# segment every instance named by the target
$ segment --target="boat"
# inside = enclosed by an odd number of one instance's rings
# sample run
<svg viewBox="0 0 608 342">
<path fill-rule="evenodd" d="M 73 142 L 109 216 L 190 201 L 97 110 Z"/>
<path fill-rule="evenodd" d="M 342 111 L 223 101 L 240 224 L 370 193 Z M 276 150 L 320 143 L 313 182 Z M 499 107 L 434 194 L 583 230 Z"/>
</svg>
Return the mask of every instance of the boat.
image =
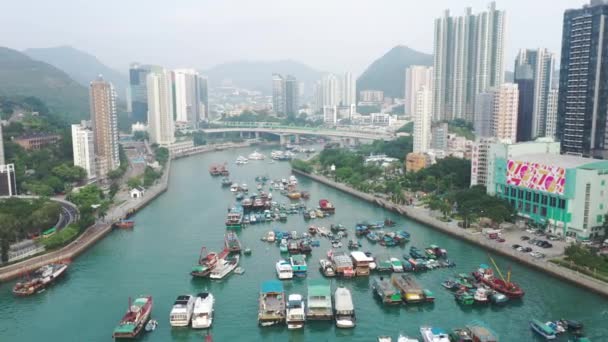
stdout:
<svg viewBox="0 0 608 342">
<path fill-rule="evenodd" d="M 333 318 L 333 314 L 330 283 L 328 281 L 321 279 L 308 280 L 308 292 L 306 314 L 307 320 L 330 320 Z"/>
<path fill-rule="evenodd" d="M 410 249 L 410 256 L 415 259 L 425 259 L 426 257 L 419 249 L 414 246 L 413 245 Z"/>
<path fill-rule="evenodd" d="M 464 289 L 458 291 L 454 294 L 455 298 L 459 304 L 466 305 L 471 305 L 475 302 L 474 297 L 474 296 Z"/>
<path fill-rule="evenodd" d="M 435 301 L 435 297 L 433 292 L 431 290 L 427 289 L 423 289 L 423 291 L 424 297 L 426 302 L 430 302 L 431 303 Z"/>
<path fill-rule="evenodd" d="M 232 192 L 236 192 L 239 191 L 239 187 L 238 183 L 232 183 L 230 187 L 230 191 Z"/>
<path fill-rule="evenodd" d="M 557 322 L 562 326 L 564 327 L 569 331 L 574 332 L 578 332 L 582 330 L 584 326 L 581 322 L 573 320 L 562 319 Z"/>
<path fill-rule="evenodd" d="M 285 312 L 286 306 L 285 299 L 285 295 L 282 283 L 280 281 L 272 280 L 271 281 L 267 281 L 262 284 L 259 299 L 258 323 L 262 326 L 269 326 L 281 323 L 285 321 Z"/>
<path fill-rule="evenodd" d="M 212 164 L 209 168 L 209 172 L 211 176 L 221 176 L 220 165 L 216 164 Z"/>
<path fill-rule="evenodd" d="M 333 213 L 335 212 L 335 208 L 331 202 L 329 200 L 325 199 L 321 199 L 320 201 L 319 199 L 319 207 L 321 211 L 329 213 Z"/>
<path fill-rule="evenodd" d="M 262 154 L 256 151 L 255 151 L 249 155 L 248 158 L 250 160 L 264 160 L 265 158 L 266 157 Z"/>
<path fill-rule="evenodd" d="M 237 253 L 241 251 L 241 245 L 239 240 L 237 236 L 234 232 L 228 232 L 225 236 L 224 243 L 225 241 L 225 248 L 227 249 L 231 252 L 237 252 Z"/>
<path fill-rule="evenodd" d="M 551 328 L 545 324 L 535 319 L 534 319 L 529 322 L 531 329 L 539 335 L 548 340 L 556 339 L 556 332 Z"/>
<path fill-rule="evenodd" d="M 471 341 L 480 342 L 498 342 L 499 340 L 498 335 L 488 326 L 484 323 L 480 321 L 475 320 L 466 325 L 466 329 L 472 338 Z"/>
<path fill-rule="evenodd" d="M 170 313 L 170 325 L 174 327 L 178 327 L 189 326 L 192 315 L 196 298 L 191 295 L 179 295 L 175 301 Z"/>
<path fill-rule="evenodd" d="M 269 242 L 275 242 L 276 237 L 274 232 L 273 231 L 269 231 L 266 236 L 266 241 Z"/>
<path fill-rule="evenodd" d="M 449 279 L 445 281 L 440 284 L 445 288 L 449 290 L 455 290 L 460 288 L 460 287 L 459 283 L 454 280 L 450 279 Z"/>
<path fill-rule="evenodd" d="M 154 331 L 157 327 L 158 326 L 158 322 L 156 320 L 152 319 L 148 321 L 148 322 L 145 326 L 145 330 L 146 332 L 150 332 Z"/>
<path fill-rule="evenodd" d="M 129 229 L 134 227 L 135 223 L 135 221 L 131 220 L 120 220 L 112 225 L 116 228 L 125 229 Z"/>
<path fill-rule="evenodd" d="M 399 290 L 402 297 L 405 302 L 409 304 L 414 303 L 419 303 L 425 301 L 425 297 L 424 292 L 422 288 L 415 280 L 412 276 L 403 274 L 399 275 L 396 274 L 391 277 L 392 284 Z"/>
<path fill-rule="evenodd" d="M 355 276 L 354 264 L 352 258 L 345 252 L 337 252 L 329 251 L 328 256 L 333 263 L 335 267 L 336 274 L 340 276 L 349 278 Z"/>
<path fill-rule="evenodd" d="M 422 336 L 424 342 L 450 342 L 449 336 L 445 330 L 440 328 L 427 326 L 421 326 L 420 329 L 420 333 Z"/>
<path fill-rule="evenodd" d="M 343 287 L 338 287 L 334 294 L 335 308 L 335 312 L 336 328 L 354 328 L 356 320 L 355 315 L 355 311 L 351 293 L 347 288 Z"/>
<path fill-rule="evenodd" d="M 243 156 L 238 156 L 236 160 L 236 164 L 239 165 L 244 165 L 248 163 L 248 159 Z"/>
<path fill-rule="evenodd" d="M 29 296 L 44 291 L 49 286 L 63 275 L 64 275 L 68 268 L 69 262 L 65 262 L 63 263 L 53 263 L 43 266 L 30 274 L 30 279 L 23 282 L 19 282 L 15 284 L 12 290 L 13 294 L 17 296 Z"/>
<path fill-rule="evenodd" d="M 277 274 L 278 278 L 281 280 L 285 280 L 292 279 L 293 277 L 293 271 L 291 263 L 285 260 L 281 260 L 276 263 L 276 267 L 275 267 Z"/>
<path fill-rule="evenodd" d="M 244 254 L 247 255 L 251 255 L 252 253 L 252 249 L 248 247 L 244 249 Z"/>
<path fill-rule="evenodd" d="M 323 275 L 327 277 L 332 277 L 336 276 L 335 268 L 332 262 L 326 259 L 320 259 L 319 261 L 320 265 L 320 269 Z"/>
<path fill-rule="evenodd" d="M 230 173 L 227 167 L 226 163 L 225 163 L 219 167 L 219 171 L 221 176 L 226 177 L 227 177 L 231 174 Z"/>
<path fill-rule="evenodd" d="M 473 293 L 475 303 L 484 304 L 490 303 L 489 302 L 489 296 L 491 293 L 491 291 L 484 287 L 480 287 L 475 290 L 474 295 Z"/>
<path fill-rule="evenodd" d="M 305 277 L 307 272 L 307 266 L 306 262 L 305 255 L 299 254 L 295 254 L 297 255 L 292 255 L 290 258 L 290 263 L 292 267 L 293 273 L 294 276 L 299 277 Z"/>
<path fill-rule="evenodd" d="M 287 245 L 288 251 L 291 254 L 295 254 L 300 253 L 300 251 L 299 244 L 295 241 L 291 240 L 293 241 L 289 241 Z"/>
<path fill-rule="evenodd" d="M 287 239 L 281 239 L 281 241 L 279 245 L 279 249 L 281 253 L 285 253 L 288 252 L 288 244 Z"/>
<path fill-rule="evenodd" d="M 191 323 L 192 328 L 197 329 L 203 329 L 210 328 L 212 324 L 213 319 L 214 305 L 214 297 L 211 293 L 203 292 L 198 294 L 195 301 Z"/>
<path fill-rule="evenodd" d="M 393 257 L 390 258 L 390 259 L 392 271 L 396 273 L 400 273 L 404 272 L 403 264 L 400 260 L 400 259 Z"/>
<path fill-rule="evenodd" d="M 377 338 L 377 342 L 392 342 L 392 338 L 390 336 L 386 336 L 382 335 L 384 336 L 378 336 Z"/>
<path fill-rule="evenodd" d="M 132 301 L 129 297 L 129 306 L 127 311 L 119 323 L 115 328 L 112 335 L 113 339 L 122 338 L 136 338 L 147 323 L 150 317 L 153 306 L 153 298 L 150 296 L 141 296 Z"/>
<path fill-rule="evenodd" d="M 489 297 L 492 304 L 501 305 L 505 304 L 509 299 L 507 296 L 499 292 L 495 291 L 493 291 L 490 295 Z"/>
<path fill-rule="evenodd" d="M 566 328 L 564 326 L 563 327 L 559 321 L 547 321 L 545 324 L 549 327 L 554 330 L 557 335 L 558 333 L 558 335 L 563 333 L 566 332 Z"/>
<path fill-rule="evenodd" d="M 234 271 L 238 264 L 240 256 L 236 255 L 234 256 L 219 260 L 217 265 L 212 271 L 209 276 L 212 279 L 222 279 L 227 276 L 230 272 Z"/>
<path fill-rule="evenodd" d="M 418 339 L 407 336 L 400 334 L 398 337 L 397 342 L 419 342 L 419 340 Z"/>
<path fill-rule="evenodd" d="M 353 261 L 354 268 L 356 276 L 368 276 L 370 273 L 370 263 L 374 262 L 374 259 L 372 257 L 368 257 L 364 252 L 358 251 L 351 252 L 351 257 Z"/>
<path fill-rule="evenodd" d="M 500 275 L 500 279 L 495 277 L 492 269 L 488 265 L 482 264 L 476 272 L 473 272 L 473 276 L 477 279 L 476 280 L 488 286 L 492 289 L 501 293 L 512 299 L 522 298 L 525 293 L 518 284 L 510 281 L 511 273 L 509 269 L 506 280 L 502 275 L 499 268 L 496 265 L 493 259 L 490 258 L 495 267 Z"/>
<path fill-rule="evenodd" d="M 289 178 L 289 184 L 293 185 L 297 185 L 298 184 L 298 180 L 297 179 L 294 175 L 290 175 Z"/>
<path fill-rule="evenodd" d="M 461 273 L 456 275 L 456 281 L 462 289 L 463 288 L 470 289 L 474 289 L 475 287 L 472 280 L 468 275 L 464 273 Z"/>
<path fill-rule="evenodd" d="M 302 197 L 300 192 L 295 191 L 293 192 L 289 192 L 286 196 L 291 200 L 298 200 Z"/>
<path fill-rule="evenodd" d="M 231 181 L 227 178 L 222 178 L 221 182 L 221 186 L 224 187 L 230 187 L 232 185 L 232 181 Z"/>
<path fill-rule="evenodd" d="M 286 321 L 288 329 L 299 329 L 303 328 L 306 319 L 305 312 L 305 306 L 303 298 L 300 294 L 290 294 L 287 301 L 286 317 Z"/>
<path fill-rule="evenodd" d="M 356 250 L 362 247 L 361 243 L 355 240 L 349 240 L 348 244 L 348 248 L 351 250 Z"/>
<path fill-rule="evenodd" d="M 372 289 L 381 300 L 384 304 L 391 305 L 396 305 L 402 303 L 402 298 L 401 294 L 397 288 L 395 288 L 389 280 L 383 277 L 372 278 L 372 283 L 371 285 Z"/>
<path fill-rule="evenodd" d="M 309 239 L 305 239 L 301 241 L 300 241 L 299 245 L 300 253 L 305 254 L 310 254 L 312 251 L 312 244 L 310 240 Z"/>
<path fill-rule="evenodd" d="M 217 264 L 219 258 L 224 258 L 229 252 L 225 249 L 218 257 L 218 254 L 214 252 L 209 252 L 208 254 L 206 247 L 202 246 L 200 254 L 198 264 L 192 268 L 191 275 L 197 277 L 205 277 L 209 275 L 213 269 Z"/>
</svg>

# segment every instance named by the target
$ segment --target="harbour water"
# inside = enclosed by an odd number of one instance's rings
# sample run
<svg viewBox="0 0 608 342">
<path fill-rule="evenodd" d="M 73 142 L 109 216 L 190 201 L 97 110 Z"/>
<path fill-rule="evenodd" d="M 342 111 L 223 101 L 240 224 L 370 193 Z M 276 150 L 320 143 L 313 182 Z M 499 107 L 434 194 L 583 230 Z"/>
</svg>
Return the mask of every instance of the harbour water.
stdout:
<svg viewBox="0 0 608 342">
<path fill-rule="evenodd" d="M 191 278 L 189 271 L 196 262 L 202 245 L 217 252 L 223 245 L 225 215 L 235 196 L 220 184 L 220 179 L 209 177 L 208 166 L 213 163 L 228 161 L 233 180 L 248 184 L 251 192 L 255 189 L 255 175 L 266 175 L 272 179 L 287 178 L 291 167 L 285 162 L 252 161 L 242 167 L 233 164 L 237 156 L 251 153 L 253 148 L 210 153 L 174 161 L 168 191 L 135 216 L 136 226 L 133 231 L 115 231 L 72 263 L 67 276 L 45 292 L 28 298 L 14 298 L 11 293 L 13 282 L 0 285 L 0 341 L 110 341 L 113 329 L 127 309 L 129 295 L 151 294 L 154 298 L 153 317 L 160 322 L 156 331 L 144 335 L 141 341 L 202 341 L 206 332 L 172 328 L 168 324 L 169 311 L 177 295 L 211 290 L 216 299 L 214 324 L 211 330 L 214 341 L 374 341 L 378 335 L 391 335 L 394 339 L 400 332 L 417 337 L 420 325 L 430 325 L 450 329 L 463 326 L 473 320 L 482 320 L 498 333 L 502 341 L 537 341 L 527 324 L 529 319 L 547 320 L 564 318 L 580 320 L 585 324 L 587 335 L 594 341 L 608 341 L 608 300 L 498 256 L 493 256 L 504 272 L 511 266 L 514 280 L 527 291 L 524 299 L 499 308 L 492 306 L 462 308 L 440 284 L 445 279 L 461 272 L 471 273 L 480 263 L 488 263 L 488 255 L 484 250 L 447 236 L 429 228 L 307 179 L 300 179 L 300 188 L 311 193 L 309 206 L 314 207 L 321 198 L 328 198 L 338 207 L 334 216 L 305 223 L 301 215 L 289 215 L 287 223 L 257 224 L 243 229 L 238 233 L 243 245 L 252 249 L 252 256 L 242 256 L 243 275 L 233 274 L 221 281 Z M 354 223 L 364 220 L 374 221 L 390 218 L 397 222 L 397 229 L 406 229 L 413 237 L 404 248 L 387 248 L 361 240 L 364 251 L 383 252 L 400 258 L 413 245 L 420 247 L 436 244 L 448 250 L 450 259 L 456 262 L 456 268 L 435 270 L 415 276 L 421 284 L 435 293 L 436 301 L 431 305 L 384 307 L 373 295 L 366 279 L 332 280 L 333 288 L 341 284 L 352 290 L 357 315 L 357 327 L 352 330 L 339 330 L 330 322 L 308 322 L 302 331 L 289 331 L 284 327 L 259 328 L 257 324 L 258 294 L 261 281 L 276 278 L 274 265 L 281 257 L 278 246 L 260 241 L 261 237 L 270 229 L 304 232 L 310 224 L 328 227 L 332 223 L 341 223 L 350 228 L 350 236 L 354 236 Z M 330 247 L 327 239 L 321 239 L 321 247 L 314 249 L 309 264 L 308 278 L 283 282 L 287 293 L 299 293 L 306 296 L 306 279 L 320 278 L 318 260 L 324 257 Z M 275 192 L 275 199 L 284 202 L 289 200 Z M 270 150 L 262 149 L 263 154 L 269 155 Z"/>
</svg>

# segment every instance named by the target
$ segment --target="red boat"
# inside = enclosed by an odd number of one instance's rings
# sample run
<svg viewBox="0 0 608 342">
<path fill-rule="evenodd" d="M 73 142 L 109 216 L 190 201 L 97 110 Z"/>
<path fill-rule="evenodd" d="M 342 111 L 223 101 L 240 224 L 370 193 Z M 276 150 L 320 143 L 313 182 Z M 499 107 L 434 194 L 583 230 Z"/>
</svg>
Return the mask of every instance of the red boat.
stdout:
<svg viewBox="0 0 608 342">
<path fill-rule="evenodd" d="M 488 286 L 494 290 L 503 294 L 509 298 L 512 299 L 522 298 L 525 293 L 516 283 L 510 281 L 510 270 L 505 280 L 497 266 L 496 268 L 500 276 L 500 279 L 495 277 L 492 269 L 488 265 L 482 264 L 477 271 L 472 273 L 476 280 Z M 496 266 L 496 265 L 492 259 L 492 263 Z"/>
<path fill-rule="evenodd" d="M 191 275 L 195 277 L 207 277 L 216 266 L 219 259 L 224 258 L 229 254 L 229 251 L 225 250 L 218 254 L 214 252 L 209 252 L 208 254 L 206 247 L 202 247 L 200 256 L 198 264 L 192 268 Z"/>
<path fill-rule="evenodd" d="M 209 168 L 209 172 L 211 176 L 219 176 L 222 174 L 221 167 L 220 165 L 212 164 Z"/>
<path fill-rule="evenodd" d="M 326 212 L 333 213 L 335 212 L 335 208 L 331 202 L 325 199 L 321 199 L 320 201 L 319 199 L 319 206 L 321 211 Z"/>
<path fill-rule="evenodd" d="M 15 296 L 29 296 L 41 292 L 62 276 L 68 268 L 69 262 L 65 261 L 60 263 L 54 263 L 46 265 L 33 272 L 28 280 L 16 283 L 12 291 Z"/>
<path fill-rule="evenodd" d="M 117 228 L 125 229 L 129 229 L 134 227 L 134 221 L 130 220 L 121 220 L 115 223 L 114 222 L 114 227 Z"/>
<path fill-rule="evenodd" d="M 218 168 L 220 175 L 226 177 L 230 175 L 229 169 L 228 171 L 227 167 L 225 163 L 224 165 L 222 165 Z"/>
<path fill-rule="evenodd" d="M 129 298 L 129 308 L 115 329 L 112 336 L 114 338 L 133 338 L 137 337 L 146 324 L 150 317 L 153 305 L 153 301 L 152 296 L 142 296 L 135 299 L 133 302 Z"/>
</svg>

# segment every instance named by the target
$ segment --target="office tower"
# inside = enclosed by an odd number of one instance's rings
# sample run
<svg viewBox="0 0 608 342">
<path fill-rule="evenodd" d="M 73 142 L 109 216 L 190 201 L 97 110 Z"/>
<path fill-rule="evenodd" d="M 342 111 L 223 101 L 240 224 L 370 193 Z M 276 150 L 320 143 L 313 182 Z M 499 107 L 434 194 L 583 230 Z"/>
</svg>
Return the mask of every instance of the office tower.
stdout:
<svg viewBox="0 0 608 342">
<path fill-rule="evenodd" d="M 430 146 L 432 113 L 432 90 L 423 85 L 416 95 L 416 105 L 415 114 L 413 117 L 414 124 L 413 131 L 413 153 L 422 153 L 427 152 Z"/>
<path fill-rule="evenodd" d="M 547 104 L 546 128 L 545 136 L 554 139 L 556 138 L 557 126 L 557 121 L 558 99 L 558 94 L 559 94 L 557 89 L 551 89 L 549 92 Z"/>
<path fill-rule="evenodd" d="M 449 130 L 447 122 L 439 123 L 439 124 L 432 128 L 431 147 L 432 149 L 445 151 L 448 147 L 448 136 Z"/>
<path fill-rule="evenodd" d="M 147 122 L 147 101 L 146 78 L 147 74 L 153 69 L 158 69 L 159 67 L 148 65 L 141 65 L 138 63 L 131 63 L 129 70 L 129 96 L 131 104 L 130 105 L 130 111 L 133 121 L 145 123 Z"/>
<path fill-rule="evenodd" d="M 199 123 L 204 116 L 204 107 L 205 107 L 201 98 L 201 77 L 194 69 L 177 69 L 173 71 L 175 106 L 175 118 L 176 122 L 187 123 L 193 128 L 197 128 Z"/>
<path fill-rule="evenodd" d="M 351 73 L 347 71 L 343 76 L 341 88 L 341 100 L 342 106 L 350 106 L 354 104 L 356 105 L 356 82 Z"/>
<path fill-rule="evenodd" d="M 288 116 L 297 116 L 299 109 L 299 84 L 297 80 L 294 76 L 287 75 L 284 82 L 284 88 L 285 110 L 285 114 Z"/>
<path fill-rule="evenodd" d="M 530 50 L 529 48 L 520 50 L 515 62 L 514 82 L 518 84 L 519 92 L 518 127 L 518 141 L 530 141 L 538 137 L 542 137 L 546 135 L 547 102 L 553 79 L 554 55 L 545 49 Z"/>
<path fill-rule="evenodd" d="M 273 109 L 275 113 L 280 114 L 285 114 L 285 101 L 284 97 L 285 91 L 285 81 L 282 75 L 278 74 L 273 74 L 272 83 L 272 93 Z"/>
<path fill-rule="evenodd" d="M 118 139 L 117 114 L 114 88 L 111 83 L 106 81 L 99 75 L 98 79 L 90 83 L 90 105 L 91 123 L 94 141 L 94 148 L 97 169 L 96 174 L 99 179 L 106 179 L 108 173 L 116 169 L 120 166 Z"/>
<path fill-rule="evenodd" d="M 451 17 L 449 11 L 445 11 L 443 16 L 435 20 L 434 46 L 433 83 L 433 116 L 434 120 L 450 120 L 459 118 L 471 121 L 474 113 L 476 95 L 503 83 L 504 71 L 504 38 L 506 22 L 506 12 L 497 10 L 494 2 L 490 2 L 487 11 L 473 16 L 471 8 L 467 8 L 463 16 Z"/>
<path fill-rule="evenodd" d="M 322 83 L 319 79 L 313 86 L 313 99 L 312 104 L 313 114 L 322 113 L 323 109 L 323 92 Z"/>
<path fill-rule="evenodd" d="M 3 142 L 2 124 L 0 124 L 0 165 L 4 165 L 5 163 L 4 145 Z"/>
<path fill-rule="evenodd" d="M 150 72 L 147 77 L 148 119 L 148 130 L 150 142 L 165 146 L 169 145 L 175 142 L 173 113 L 173 93 L 171 75 L 169 71 L 163 69 Z"/>
<path fill-rule="evenodd" d="M 323 77 L 321 87 L 322 85 L 322 89 L 323 107 L 337 107 L 340 103 L 340 94 L 339 83 L 338 78 L 332 74 L 328 74 Z"/>
<path fill-rule="evenodd" d="M 519 93 L 517 84 L 511 83 L 506 83 L 501 85 L 493 90 L 494 94 L 493 105 L 494 109 L 493 113 L 492 128 L 493 136 L 502 140 L 509 140 L 513 143 L 517 141 L 517 133 L 518 105 Z"/>
<path fill-rule="evenodd" d="M 433 68 L 431 67 L 413 65 L 407 68 L 405 72 L 405 79 L 404 110 L 406 114 L 414 115 L 416 108 L 416 100 L 415 96 L 422 87 L 426 87 L 426 89 L 432 89 L 433 75 Z"/>
<path fill-rule="evenodd" d="M 475 104 L 475 113 L 473 122 L 474 124 L 475 135 L 478 137 L 492 137 L 493 135 L 492 126 L 493 128 L 494 104 L 494 91 L 488 91 L 477 94 Z"/>
<path fill-rule="evenodd" d="M 608 4 L 604 1 L 595 0 L 579 9 L 572 9 L 565 11 L 563 23 L 558 104 L 558 116 L 557 135 L 562 145 L 562 153 L 603 158 L 608 158 L 608 135 L 607 122 L 608 102 L 608 62 L 608 51 L 606 47 L 606 38 L 608 34 L 608 26 L 605 21 L 608 14 Z"/>
<path fill-rule="evenodd" d="M 81 124 L 72 124 L 71 127 L 72 136 L 73 158 L 74 165 L 81 167 L 87 172 L 87 178 L 89 181 L 96 178 L 96 173 L 93 132 L 91 129 L 90 124 L 86 121 L 82 121 Z"/>
<path fill-rule="evenodd" d="M 0 196 L 13 196 L 18 195 L 17 191 L 16 182 L 15 168 L 14 164 L 0 164 Z"/>
<path fill-rule="evenodd" d="M 199 82 L 199 98 L 201 103 L 203 107 L 200 114 L 199 121 L 210 121 L 210 114 L 208 89 L 208 78 L 204 76 L 199 76 L 198 80 Z"/>
</svg>

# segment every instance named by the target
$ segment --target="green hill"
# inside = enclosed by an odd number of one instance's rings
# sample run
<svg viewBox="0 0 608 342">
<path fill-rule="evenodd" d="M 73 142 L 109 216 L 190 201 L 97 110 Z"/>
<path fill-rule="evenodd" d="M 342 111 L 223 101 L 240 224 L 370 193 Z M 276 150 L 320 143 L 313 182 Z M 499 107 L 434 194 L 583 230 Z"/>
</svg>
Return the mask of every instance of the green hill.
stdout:
<svg viewBox="0 0 608 342">
<path fill-rule="evenodd" d="M 89 116 L 88 89 L 72 79 L 64 72 L 51 65 L 33 59 L 18 51 L 4 47 L 0 47 L 0 96 L 9 97 L 35 97 L 43 101 L 48 107 L 51 113 L 70 122 L 76 122 Z"/>
<path fill-rule="evenodd" d="M 405 69 L 411 65 L 419 65 L 432 66 L 433 62 L 433 58 L 431 54 L 424 53 L 408 48 L 410 47 L 400 45 L 393 48 L 380 58 L 374 61 L 357 80 L 357 90 L 380 90 L 384 91 L 385 96 L 400 98 L 404 98 L 405 76 Z"/>
</svg>

